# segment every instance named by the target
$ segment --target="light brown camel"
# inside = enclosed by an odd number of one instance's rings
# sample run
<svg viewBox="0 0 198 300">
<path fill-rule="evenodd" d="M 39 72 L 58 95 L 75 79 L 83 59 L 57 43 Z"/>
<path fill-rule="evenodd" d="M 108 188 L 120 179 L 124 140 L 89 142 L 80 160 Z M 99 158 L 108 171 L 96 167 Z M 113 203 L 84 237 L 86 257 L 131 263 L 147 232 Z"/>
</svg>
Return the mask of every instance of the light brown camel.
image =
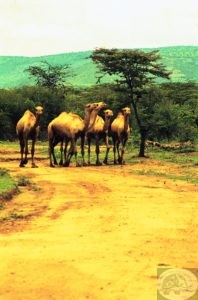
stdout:
<svg viewBox="0 0 198 300">
<path fill-rule="evenodd" d="M 111 134 L 113 141 L 114 162 L 115 165 L 118 161 L 119 164 L 124 164 L 124 160 L 123 160 L 126 142 L 127 142 L 130 132 L 129 120 L 129 116 L 131 113 L 131 111 L 129 107 L 124 107 L 114 120 L 111 125 Z M 116 148 L 117 150 L 118 159 L 116 161 Z M 121 150 L 119 147 L 121 143 Z"/>
<path fill-rule="evenodd" d="M 27 157 L 28 153 L 28 140 L 31 139 L 32 141 L 31 153 L 32 167 L 37 167 L 34 161 L 35 143 L 38 136 L 39 130 L 39 126 L 40 118 L 43 113 L 43 107 L 39 106 L 35 107 L 35 114 L 28 110 L 26 110 L 24 114 L 18 122 L 16 126 L 16 132 L 18 136 L 20 144 L 20 150 L 21 156 L 20 167 L 24 167 L 27 163 L 28 161 Z"/>
<path fill-rule="evenodd" d="M 97 103 L 93 103 L 85 105 L 85 111 L 84 120 L 78 115 L 73 113 L 69 113 L 63 112 L 58 117 L 51 121 L 48 127 L 49 151 L 50 162 L 50 166 L 53 167 L 52 158 L 53 156 L 54 164 L 58 163 L 57 162 L 54 153 L 54 148 L 60 141 L 62 146 L 65 140 L 64 159 L 64 165 L 69 166 L 70 161 L 73 155 L 75 154 L 76 166 L 80 166 L 77 157 L 77 149 L 76 142 L 79 137 L 81 138 L 81 146 L 82 164 L 85 165 L 84 154 L 84 147 L 85 135 L 88 129 L 92 128 L 96 119 L 98 112 L 107 106 L 104 102 L 99 102 Z M 67 147 L 68 142 L 72 142 L 68 153 L 66 153 Z"/>
<path fill-rule="evenodd" d="M 96 146 L 95 150 L 96 154 L 96 165 L 101 165 L 101 163 L 99 159 L 100 148 L 99 147 L 99 142 L 102 138 L 105 142 L 106 146 L 106 154 L 103 162 L 106 164 L 108 164 L 108 155 L 110 148 L 109 142 L 108 141 L 108 137 L 110 124 L 110 120 L 113 115 L 113 111 L 109 109 L 105 109 L 107 110 L 104 110 L 104 121 L 102 117 L 98 116 L 97 115 L 96 121 L 94 125 L 91 129 L 89 129 L 86 136 L 87 136 L 88 150 L 88 164 L 90 164 L 91 142 L 92 139 L 95 139 Z"/>
</svg>

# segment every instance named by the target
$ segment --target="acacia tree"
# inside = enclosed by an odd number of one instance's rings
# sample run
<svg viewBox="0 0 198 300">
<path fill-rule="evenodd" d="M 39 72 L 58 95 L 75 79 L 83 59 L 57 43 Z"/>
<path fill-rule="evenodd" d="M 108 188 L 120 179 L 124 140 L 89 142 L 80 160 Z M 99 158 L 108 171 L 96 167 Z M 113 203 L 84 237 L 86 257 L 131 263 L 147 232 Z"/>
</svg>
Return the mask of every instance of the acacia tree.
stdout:
<svg viewBox="0 0 198 300">
<path fill-rule="evenodd" d="M 71 76 L 71 74 L 69 70 L 69 66 L 68 64 L 62 65 L 52 65 L 50 64 L 46 61 L 42 61 L 40 65 L 36 66 L 29 66 L 25 71 L 29 73 L 30 77 L 34 77 L 36 80 L 36 84 L 40 86 L 49 88 L 53 90 L 62 88 L 65 86 L 65 82 L 67 77 Z"/>
<path fill-rule="evenodd" d="M 158 77 L 169 79 L 170 72 L 166 70 L 162 63 L 159 62 L 160 58 L 158 51 L 145 52 L 141 50 L 130 50 L 126 49 L 122 50 L 118 49 L 109 49 L 99 48 L 94 50 L 90 57 L 93 61 L 98 67 L 100 72 L 105 75 L 115 75 L 115 80 L 119 86 L 124 87 L 124 89 L 128 94 L 132 106 L 139 130 L 141 138 L 139 154 L 140 157 L 144 157 L 145 147 L 145 142 L 148 131 L 148 129 L 141 120 L 137 105 L 140 100 L 141 102 L 142 96 L 146 90 L 146 86 L 153 82 L 154 79 Z"/>
</svg>

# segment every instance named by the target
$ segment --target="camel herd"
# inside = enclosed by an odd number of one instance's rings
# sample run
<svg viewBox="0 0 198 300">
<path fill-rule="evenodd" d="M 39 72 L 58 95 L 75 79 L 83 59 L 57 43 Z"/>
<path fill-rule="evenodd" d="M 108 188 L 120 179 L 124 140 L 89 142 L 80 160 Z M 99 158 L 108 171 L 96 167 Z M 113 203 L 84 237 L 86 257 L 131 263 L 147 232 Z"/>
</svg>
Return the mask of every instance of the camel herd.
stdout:
<svg viewBox="0 0 198 300">
<path fill-rule="evenodd" d="M 88 165 L 90 165 L 91 141 L 95 139 L 96 165 L 101 165 L 99 157 L 100 151 L 99 144 L 100 140 L 104 140 L 106 147 L 106 153 L 103 162 L 104 164 L 108 164 L 108 156 L 110 148 L 109 137 L 112 137 L 114 158 L 114 164 L 124 164 L 124 149 L 130 133 L 129 118 L 131 111 L 129 107 L 125 107 L 120 111 L 115 119 L 111 122 L 113 115 L 113 111 L 106 108 L 108 106 L 103 102 L 99 102 L 95 103 L 90 103 L 84 106 L 84 120 L 78 114 L 63 112 L 50 122 L 48 126 L 49 158 L 50 167 L 53 167 L 58 164 L 56 158 L 54 149 L 56 145 L 60 143 L 60 161 L 58 165 L 69 166 L 72 156 L 75 157 L 76 166 L 80 166 L 77 155 L 77 141 L 80 137 L 81 144 L 80 144 L 82 160 L 82 165 L 86 165 L 85 158 L 85 141 L 87 141 L 88 149 Z M 32 140 L 31 155 L 32 168 L 37 167 L 34 161 L 35 143 L 38 136 L 40 118 L 43 113 L 43 109 L 41 106 L 37 106 L 34 113 L 28 110 L 24 114 L 17 123 L 16 130 L 19 140 L 21 157 L 19 166 L 24 167 L 28 161 L 28 140 Z M 102 110 L 104 111 L 104 119 L 97 114 Z"/>
</svg>

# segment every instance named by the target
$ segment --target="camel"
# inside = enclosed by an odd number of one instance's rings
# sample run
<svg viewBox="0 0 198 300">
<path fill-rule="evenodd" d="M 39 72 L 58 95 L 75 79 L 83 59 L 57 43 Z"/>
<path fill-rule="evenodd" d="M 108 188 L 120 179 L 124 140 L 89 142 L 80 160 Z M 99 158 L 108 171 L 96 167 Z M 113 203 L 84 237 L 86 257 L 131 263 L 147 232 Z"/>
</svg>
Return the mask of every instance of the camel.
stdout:
<svg viewBox="0 0 198 300">
<path fill-rule="evenodd" d="M 129 107 L 124 107 L 114 120 L 111 125 L 111 134 L 113 141 L 114 162 L 115 165 L 118 161 L 119 164 L 124 164 L 124 160 L 123 160 L 125 148 L 126 143 L 128 139 L 130 131 L 129 122 L 129 116 L 131 113 L 131 111 Z M 116 162 L 116 150 L 117 148 L 118 159 Z M 120 143 L 121 145 L 121 150 L 120 147 Z"/>
<path fill-rule="evenodd" d="M 96 121 L 94 125 L 91 129 L 89 129 L 86 136 L 87 136 L 88 150 L 88 163 L 90 166 L 90 156 L 91 150 L 90 152 L 91 140 L 94 139 L 95 139 L 96 146 L 95 150 L 96 154 L 96 165 L 101 165 L 101 163 L 99 159 L 100 148 L 99 147 L 99 142 L 102 138 L 105 142 L 106 146 L 106 153 L 103 163 L 108 164 L 108 155 L 110 148 L 109 142 L 108 141 L 108 137 L 110 124 L 110 120 L 113 115 L 113 114 L 112 110 L 108 109 L 106 109 L 105 111 L 104 109 L 104 114 L 105 120 L 103 120 L 103 118 L 99 116 L 97 116 Z"/>
<path fill-rule="evenodd" d="M 18 136 L 20 144 L 20 148 L 21 158 L 19 166 L 24 168 L 28 161 L 27 154 L 28 156 L 28 140 L 31 139 L 32 141 L 31 153 L 32 167 L 33 168 L 37 167 L 34 161 L 35 143 L 38 136 L 39 130 L 39 126 L 40 118 L 43 113 L 43 107 L 39 106 L 35 107 L 35 114 L 28 110 L 26 110 L 24 114 L 17 123 L 16 128 L 16 132 Z"/>
<path fill-rule="evenodd" d="M 64 165 L 69 166 L 72 156 L 75 155 L 76 166 L 80 165 L 77 158 L 77 151 L 76 142 L 79 137 L 81 138 L 81 148 L 82 162 L 85 166 L 84 153 L 84 147 L 85 135 L 88 130 L 93 127 L 98 113 L 101 109 L 106 107 L 106 104 L 103 102 L 99 102 L 97 103 L 93 103 L 85 105 L 85 110 L 84 121 L 79 115 L 69 112 L 71 113 L 64 112 L 60 114 L 60 115 L 50 122 L 48 126 L 49 152 L 50 162 L 50 166 L 52 167 L 57 164 L 56 159 L 54 153 L 54 147 L 61 141 L 61 148 L 63 152 L 63 143 L 65 140 L 64 158 L 65 160 Z M 68 154 L 67 151 L 67 146 L 70 141 L 71 145 Z M 53 156 L 54 164 L 52 162 L 52 158 Z"/>
</svg>

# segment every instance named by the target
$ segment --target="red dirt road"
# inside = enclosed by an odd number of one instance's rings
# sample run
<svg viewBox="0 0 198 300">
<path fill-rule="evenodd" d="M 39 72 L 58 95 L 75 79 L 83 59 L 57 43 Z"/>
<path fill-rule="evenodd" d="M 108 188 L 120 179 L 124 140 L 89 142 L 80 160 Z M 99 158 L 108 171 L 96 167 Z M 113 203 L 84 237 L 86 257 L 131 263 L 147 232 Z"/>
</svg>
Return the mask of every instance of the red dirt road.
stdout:
<svg viewBox="0 0 198 300">
<path fill-rule="evenodd" d="M 38 162 L 39 168 L 33 170 L 28 164 L 26 168 L 19 168 L 17 160 L 1 162 L 1 167 L 7 168 L 13 176 L 19 175 L 28 177 L 34 185 L 21 188 L 21 193 L 15 196 L 0 213 L 1 216 L 13 212 L 24 216 L 24 218 L 0 222 L 0 299 L 5 300 L 53 299 L 80 300 L 88 299 L 95 300 L 139 300 L 156 299 L 157 287 L 156 275 L 158 266 L 184 268 L 193 268 L 198 267 L 198 220 L 196 216 L 197 208 L 197 186 L 183 181 L 170 180 L 157 176 L 145 176 L 131 174 L 136 165 L 90 167 L 76 168 L 72 166 L 68 168 L 49 168 L 47 159 Z M 143 168 L 171 168 L 171 165 L 161 166 L 155 162 L 149 160 L 144 162 Z"/>
</svg>

